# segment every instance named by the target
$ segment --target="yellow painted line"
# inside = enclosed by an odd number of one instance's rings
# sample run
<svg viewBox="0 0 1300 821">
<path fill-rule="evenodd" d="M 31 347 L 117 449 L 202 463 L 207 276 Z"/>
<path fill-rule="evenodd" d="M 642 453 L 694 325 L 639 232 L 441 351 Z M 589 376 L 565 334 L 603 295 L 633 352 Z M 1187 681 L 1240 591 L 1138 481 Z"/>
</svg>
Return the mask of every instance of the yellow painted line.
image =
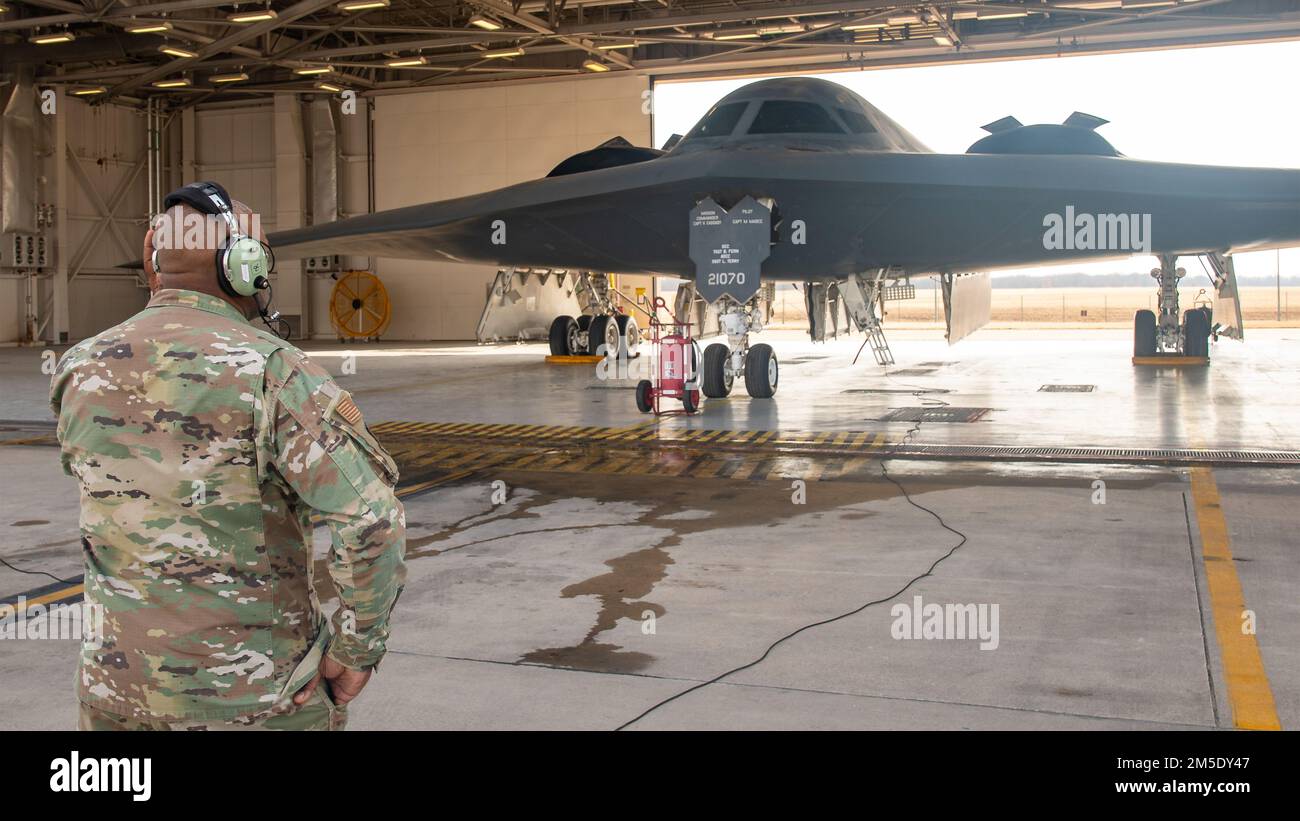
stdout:
<svg viewBox="0 0 1300 821">
<path fill-rule="evenodd" d="M 396 494 L 399 498 L 403 498 L 415 493 L 422 491 L 435 486 L 470 476 L 475 471 L 469 470 L 450 474 L 413 485 L 398 490 Z"/>
<path fill-rule="evenodd" d="M 849 444 L 854 447 L 862 446 L 861 445 L 873 436 L 868 432 L 860 432 L 852 435 L 849 441 Z"/>
<path fill-rule="evenodd" d="M 40 445 L 43 444 L 53 444 L 57 442 L 56 436 L 42 436 L 40 437 L 16 438 L 17 439 L 0 440 L 0 445 L 7 446 Z"/>
<path fill-rule="evenodd" d="M 709 456 L 691 475 L 697 478 L 710 478 L 715 476 L 718 472 L 727 462 L 725 459 L 714 456 Z"/>
<path fill-rule="evenodd" d="M 447 445 L 423 452 L 417 454 L 412 461 L 420 465 L 435 464 L 446 458 L 451 457 L 464 452 L 464 447 L 461 445 Z"/>
<path fill-rule="evenodd" d="M 765 431 L 760 436 L 753 440 L 753 444 L 765 444 L 771 440 L 774 437 L 778 435 L 779 431 Z"/>
<path fill-rule="evenodd" d="M 72 586 L 35 597 L 27 599 L 25 603 L 28 609 L 36 605 L 42 605 L 64 600 L 84 593 L 84 584 L 77 584 Z M 12 607 L 16 613 L 17 607 L 17 602 L 4 607 Z"/>
<path fill-rule="evenodd" d="M 854 457 L 846 460 L 842 466 L 838 475 L 841 477 L 850 476 L 857 473 L 872 460 L 866 457 Z"/>
<path fill-rule="evenodd" d="M 739 480 L 748 479 L 763 461 L 763 457 L 753 456 L 746 458 L 735 472 L 733 472 L 729 478 Z"/>
<path fill-rule="evenodd" d="M 472 423 L 456 423 L 438 432 L 441 433 L 451 435 L 458 435 L 466 432 L 477 426 Z"/>
<path fill-rule="evenodd" d="M 638 461 L 638 457 L 634 455 L 622 455 L 613 457 L 606 462 L 596 468 L 597 472 L 608 474 L 620 474 L 630 465 L 636 461 Z"/>
<path fill-rule="evenodd" d="M 1241 631 L 1243 614 L 1247 609 L 1232 553 L 1231 542 L 1212 470 L 1207 467 L 1191 468 L 1191 490 L 1202 544 L 1206 581 L 1234 726 L 1243 729 L 1280 730 L 1281 726 L 1256 637 Z"/>
<path fill-rule="evenodd" d="M 528 469 L 536 465 L 535 463 L 542 461 L 547 457 L 552 457 L 555 455 L 542 452 L 525 455 L 512 461 L 508 461 L 500 466 L 504 469 Z"/>
</svg>

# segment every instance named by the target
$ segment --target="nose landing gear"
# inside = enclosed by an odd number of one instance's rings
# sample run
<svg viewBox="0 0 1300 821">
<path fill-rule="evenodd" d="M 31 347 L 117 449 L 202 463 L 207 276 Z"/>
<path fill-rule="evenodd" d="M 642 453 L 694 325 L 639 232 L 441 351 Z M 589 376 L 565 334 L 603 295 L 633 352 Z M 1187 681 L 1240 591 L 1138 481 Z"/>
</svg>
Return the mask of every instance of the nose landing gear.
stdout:
<svg viewBox="0 0 1300 821">
<path fill-rule="evenodd" d="M 1212 331 L 1210 305 L 1199 306 L 1188 310 L 1180 316 L 1178 285 L 1186 273 L 1184 269 L 1175 267 L 1176 257 L 1167 254 L 1159 256 L 1160 267 L 1152 270 L 1151 275 L 1157 282 L 1159 290 L 1159 312 L 1142 309 L 1136 312 L 1134 320 L 1134 359 L 1136 364 L 1147 364 L 1138 360 L 1163 357 L 1171 358 L 1184 357 L 1207 362 L 1209 355 L 1209 341 Z"/>
<path fill-rule="evenodd" d="M 706 397 L 720 398 L 729 396 L 737 376 L 743 377 L 747 392 L 752 398 L 772 398 L 776 391 L 779 379 L 779 363 L 771 346 L 765 344 L 749 345 L 749 334 L 762 331 L 762 303 L 757 295 L 744 305 L 728 299 L 720 308 L 719 322 L 728 339 L 727 344 L 714 343 L 705 348 L 702 366 L 702 387 Z"/>
</svg>

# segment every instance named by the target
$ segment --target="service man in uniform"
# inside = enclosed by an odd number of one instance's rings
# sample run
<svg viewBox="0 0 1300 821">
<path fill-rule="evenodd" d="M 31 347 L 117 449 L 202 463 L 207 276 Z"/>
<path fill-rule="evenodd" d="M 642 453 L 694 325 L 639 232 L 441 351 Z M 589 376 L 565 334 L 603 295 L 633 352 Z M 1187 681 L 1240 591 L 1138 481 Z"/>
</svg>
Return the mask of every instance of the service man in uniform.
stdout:
<svg viewBox="0 0 1300 821">
<path fill-rule="evenodd" d="M 404 582 L 404 510 L 395 495 L 396 465 L 369 432 L 349 394 L 293 345 L 250 323 L 265 312 L 265 278 L 253 242 L 264 244 L 265 237 L 242 226 L 250 212 L 214 183 L 196 183 L 168 195 L 164 219 L 216 221 L 216 244 L 173 229 L 155 249 L 157 227 L 145 237 L 146 272 L 162 286 L 139 314 L 66 352 L 50 387 L 65 471 L 79 479 L 86 599 L 104 614 L 101 640 L 83 644 L 78 680 L 81 729 L 343 729 L 347 703 L 359 694 L 386 650 L 390 616 Z M 324 565 L 333 584 L 316 577 L 312 551 L 313 514 L 331 531 L 332 547 Z M 324 618 L 318 594 L 339 599 L 331 624 Z"/>
</svg>

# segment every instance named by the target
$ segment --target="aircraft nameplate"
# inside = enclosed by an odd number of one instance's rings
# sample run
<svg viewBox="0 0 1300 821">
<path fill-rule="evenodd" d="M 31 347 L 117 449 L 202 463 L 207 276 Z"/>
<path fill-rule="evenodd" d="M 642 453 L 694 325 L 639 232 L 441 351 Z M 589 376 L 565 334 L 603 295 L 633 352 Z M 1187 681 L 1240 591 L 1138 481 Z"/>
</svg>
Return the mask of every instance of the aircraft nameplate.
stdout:
<svg viewBox="0 0 1300 821">
<path fill-rule="evenodd" d="M 725 295 L 743 303 L 755 295 L 761 286 L 760 274 L 761 264 L 770 254 L 771 210 L 747 195 L 728 211 L 709 198 L 702 200 L 690 213 L 689 254 L 696 267 L 696 291 L 710 303 Z"/>
</svg>

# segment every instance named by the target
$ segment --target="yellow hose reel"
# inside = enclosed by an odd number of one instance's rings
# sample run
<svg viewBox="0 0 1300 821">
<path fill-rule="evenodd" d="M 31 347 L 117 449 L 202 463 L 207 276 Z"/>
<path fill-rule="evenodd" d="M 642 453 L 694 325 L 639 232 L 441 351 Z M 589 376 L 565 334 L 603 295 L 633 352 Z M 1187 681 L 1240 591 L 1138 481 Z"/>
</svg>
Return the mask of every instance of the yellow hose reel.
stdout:
<svg viewBox="0 0 1300 821">
<path fill-rule="evenodd" d="M 330 298 L 330 320 L 340 339 L 362 340 L 377 340 L 386 329 L 391 318 L 391 307 L 387 291 L 379 278 L 369 271 L 361 270 L 348 270 L 337 274 Z"/>
</svg>

